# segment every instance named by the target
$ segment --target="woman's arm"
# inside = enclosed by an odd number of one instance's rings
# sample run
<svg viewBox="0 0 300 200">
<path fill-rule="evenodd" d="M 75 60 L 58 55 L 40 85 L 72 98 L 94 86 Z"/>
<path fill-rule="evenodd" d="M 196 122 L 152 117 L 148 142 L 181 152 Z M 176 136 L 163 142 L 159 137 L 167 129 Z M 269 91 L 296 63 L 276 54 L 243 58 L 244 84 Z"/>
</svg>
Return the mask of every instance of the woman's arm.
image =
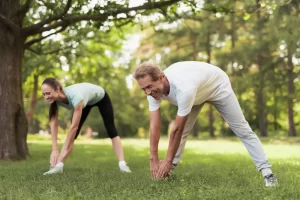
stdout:
<svg viewBox="0 0 300 200">
<path fill-rule="evenodd" d="M 59 154 L 57 141 L 58 131 L 58 118 L 57 114 L 52 118 L 51 119 L 51 123 L 50 127 L 51 131 L 52 145 L 52 151 L 50 157 L 50 166 L 54 166 L 56 165 Z"/>
<path fill-rule="evenodd" d="M 72 119 L 72 123 L 70 128 L 66 139 L 63 145 L 61 152 L 57 161 L 57 163 L 60 162 L 64 162 L 68 155 L 71 153 L 74 143 L 75 134 L 76 134 L 79 124 L 82 113 L 83 103 L 83 101 L 79 101 L 81 102 L 79 103 L 75 106 Z"/>
<path fill-rule="evenodd" d="M 51 124 L 50 127 L 51 131 L 52 145 L 52 151 L 54 150 L 58 150 L 57 138 L 58 132 L 58 117 L 56 113 L 56 117 L 55 115 L 51 120 Z"/>
</svg>

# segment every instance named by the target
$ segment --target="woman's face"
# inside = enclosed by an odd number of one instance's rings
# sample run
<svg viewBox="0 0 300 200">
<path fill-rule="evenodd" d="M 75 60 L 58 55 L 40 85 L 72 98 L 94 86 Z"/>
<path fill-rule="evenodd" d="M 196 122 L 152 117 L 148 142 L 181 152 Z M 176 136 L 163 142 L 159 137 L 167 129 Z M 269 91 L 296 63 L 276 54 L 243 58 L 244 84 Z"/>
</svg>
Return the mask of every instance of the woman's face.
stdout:
<svg viewBox="0 0 300 200">
<path fill-rule="evenodd" d="M 41 87 L 42 93 L 45 99 L 51 104 L 57 100 L 58 100 L 60 90 L 58 89 L 59 88 L 55 89 L 50 86 L 46 84 L 43 84 Z"/>
</svg>

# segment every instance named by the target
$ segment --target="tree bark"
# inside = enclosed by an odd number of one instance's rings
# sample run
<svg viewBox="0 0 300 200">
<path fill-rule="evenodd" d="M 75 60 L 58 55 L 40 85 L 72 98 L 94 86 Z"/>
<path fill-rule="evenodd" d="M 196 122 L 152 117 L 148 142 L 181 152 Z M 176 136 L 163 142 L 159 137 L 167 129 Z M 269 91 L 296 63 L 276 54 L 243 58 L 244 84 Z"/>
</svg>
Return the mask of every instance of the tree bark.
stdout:
<svg viewBox="0 0 300 200">
<path fill-rule="evenodd" d="M 6 18 L 8 23 L 0 23 L 0 67 L 0 114 L 0 160 L 14 160 L 25 159 L 28 154 L 28 150 L 26 141 L 27 135 L 27 121 L 24 109 L 22 94 L 22 87 L 21 72 L 22 60 L 24 52 L 24 38 L 21 33 L 21 31 L 16 31 L 16 29 L 22 26 L 19 18 L 15 17 L 20 8 L 19 1 L 8 0 L 6 1 L 1 1 L 0 6 L 0 14 Z M 14 27 L 11 26 L 13 23 Z"/>
<path fill-rule="evenodd" d="M 30 106 L 27 112 L 26 113 L 28 124 L 28 133 L 37 133 L 37 131 L 38 131 L 35 123 L 34 122 L 33 116 L 34 114 L 37 101 L 38 82 L 38 80 L 39 75 L 35 74 L 33 78 L 34 79 L 33 83 L 33 87 L 32 96 L 30 103 Z"/>
<path fill-rule="evenodd" d="M 278 127 L 278 101 L 277 92 L 278 88 L 275 86 L 273 93 L 274 103 L 273 113 L 274 119 L 273 123 L 274 129 L 274 131 L 277 131 Z"/>
<path fill-rule="evenodd" d="M 213 108 L 213 107 L 210 103 L 209 105 L 209 114 L 208 112 L 209 118 L 209 136 L 211 137 L 215 137 L 214 130 L 215 130 L 213 125 L 214 123 Z"/>
<path fill-rule="evenodd" d="M 214 127 L 214 120 L 213 111 L 213 107 L 210 103 L 209 105 L 209 111 L 208 115 L 209 119 L 209 133 L 210 137 L 215 137 L 214 130 L 215 130 Z M 206 35 L 206 52 L 208 56 L 207 61 L 207 63 L 210 63 L 211 61 L 211 44 L 210 46 L 211 33 L 208 32 Z"/>
<path fill-rule="evenodd" d="M 259 121 L 259 127 L 261 136 L 265 137 L 269 135 L 268 134 L 266 124 L 265 111 L 264 92 L 264 80 L 265 72 L 263 69 L 263 59 L 260 52 L 258 52 L 257 57 L 257 63 L 259 71 L 259 83 L 257 91 L 257 113 Z M 261 31 L 263 27 L 262 20 L 260 14 L 260 0 L 256 0 L 257 8 L 258 9 L 256 13 L 257 21 L 257 45 L 259 45 L 263 42 L 262 33 Z"/>
<path fill-rule="evenodd" d="M 37 98 L 38 82 L 38 77 L 39 77 L 36 73 L 34 76 L 33 88 L 32 99 L 31 97 L 30 107 L 26 114 L 28 122 L 29 121 L 31 121 L 35 110 L 35 106 L 37 102 Z"/>
<path fill-rule="evenodd" d="M 265 73 L 263 69 L 262 57 L 259 55 L 257 55 L 257 63 L 259 70 L 258 78 L 259 80 L 259 84 L 257 90 L 257 114 L 259 122 L 260 135 L 263 137 L 267 137 L 268 135 L 266 124 L 265 106 L 264 97 L 264 75 L 265 77 L 264 73 Z"/>
<path fill-rule="evenodd" d="M 198 33 L 196 32 L 192 32 L 193 36 L 193 45 L 192 43 L 193 49 L 193 60 L 195 61 L 197 60 L 197 56 L 198 50 L 197 52 L 198 47 L 197 49 L 198 41 Z M 196 120 L 193 127 L 192 132 L 192 136 L 195 138 L 199 137 L 198 136 L 198 134 L 200 126 L 197 118 Z"/>
<path fill-rule="evenodd" d="M 294 120 L 294 109 L 293 111 L 294 105 L 295 92 L 294 81 L 294 74 L 293 69 L 294 71 L 294 66 L 292 60 L 292 55 L 290 47 L 288 45 L 288 65 L 287 69 L 288 83 L 288 113 L 289 131 L 288 136 L 296 136 L 296 132 Z"/>
<path fill-rule="evenodd" d="M 198 138 L 199 127 L 199 123 L 197 118 L 196 120 L 193 127 L 192 132 L 193 139 L 194 138 Z"/>
</svg>

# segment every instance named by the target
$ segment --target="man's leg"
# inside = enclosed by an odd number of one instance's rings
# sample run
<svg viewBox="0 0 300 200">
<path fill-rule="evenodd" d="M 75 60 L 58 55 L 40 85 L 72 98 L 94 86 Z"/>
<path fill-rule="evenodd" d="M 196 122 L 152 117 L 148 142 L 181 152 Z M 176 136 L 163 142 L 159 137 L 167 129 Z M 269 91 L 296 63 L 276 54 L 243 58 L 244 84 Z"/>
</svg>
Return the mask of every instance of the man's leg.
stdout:
<svg viewBox="0 0 300 200">
<path fill-rule="evenodd" d="M 204 103 L 200 105 L 194 105 L 189 115 L 183 131 L 183 133 L 181 141 L 175 156 L 173 160 L 173 168 L 175 168 L 178 164 L 182 156 L 186 142 L 187 138 L 193 127 L 198 115 L 202 108 L 204 104 Z"/>
<path fill-rule="evenodd" d="M 211 102 L 217 109 L 222 116 L 227 122 L 233 131 L 241 140 L 247 149 L 255 164 L 258 170 L 263 172 L 263 176 L 272 173 L 271 169 L 271 165 L 268 161 L 267 157 L 263 149 L 261 142 L 257 136 L 252 130 L 245 118 L 243 114 L 238 101 L 233 91 L 228 97 L 222 99 L 217 101 Z"/>
</svg>

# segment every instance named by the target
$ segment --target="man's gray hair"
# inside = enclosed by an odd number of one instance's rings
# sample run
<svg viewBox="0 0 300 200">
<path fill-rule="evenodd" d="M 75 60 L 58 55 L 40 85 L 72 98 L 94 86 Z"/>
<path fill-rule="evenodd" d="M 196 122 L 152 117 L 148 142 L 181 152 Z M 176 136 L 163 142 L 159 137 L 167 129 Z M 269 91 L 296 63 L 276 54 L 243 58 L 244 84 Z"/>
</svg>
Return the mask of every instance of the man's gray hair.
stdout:
<svg viewBox="0 0 300 200">
<path fill-rule="evenodd" d="M 156 81 L 161 77 L 159 76 L 163 75 L 163 71 L 157 66 L 152 64 L 147 63 L 143 63 L 143 64 L 138 65 L 133 74 L 133 77 L 137 80 L 141 78 L 143 78 L 147 75 L 148 75 L 153 79 L 151 80 Z"/>
</svg>

